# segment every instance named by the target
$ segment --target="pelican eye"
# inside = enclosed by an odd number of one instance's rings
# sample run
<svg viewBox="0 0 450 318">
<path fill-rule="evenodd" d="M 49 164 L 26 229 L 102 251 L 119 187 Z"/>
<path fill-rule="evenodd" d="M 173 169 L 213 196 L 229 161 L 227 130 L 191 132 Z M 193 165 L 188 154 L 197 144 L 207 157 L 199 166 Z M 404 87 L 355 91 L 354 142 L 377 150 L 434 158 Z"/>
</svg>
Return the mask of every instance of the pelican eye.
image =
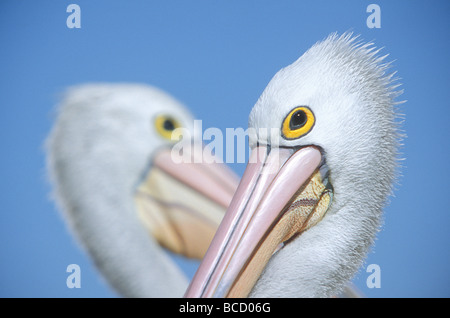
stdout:
<svg viewBox="0 0 450 318">
<path fill-rule="evenodd" d="M 315 120 L 314 114 L 312 112 L 307 106 L 300 106 L 294 108 L 286 117 L 283 122 L 282 127 L 282 134 L 285 139 L 296 139 L 307 134 L 312 128 L 314 126 Z"/>
<path fill-rule="evenodd" d="M 166 115 L 158 115 L 155 119 L 155 127 L 157 131 L 162 137 L 171 141 L 172 133 L 176 128 L 182 127 L 181 126 L 177 120 L 170 116 Z"/>
</svg>

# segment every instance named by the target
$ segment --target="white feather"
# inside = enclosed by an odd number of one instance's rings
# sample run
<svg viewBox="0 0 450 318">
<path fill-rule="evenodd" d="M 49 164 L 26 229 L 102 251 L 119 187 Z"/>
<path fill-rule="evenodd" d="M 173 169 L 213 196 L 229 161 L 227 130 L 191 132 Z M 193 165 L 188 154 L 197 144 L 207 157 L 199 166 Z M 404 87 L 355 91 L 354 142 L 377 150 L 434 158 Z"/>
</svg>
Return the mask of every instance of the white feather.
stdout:
<svg viewBox="0 0 450 318">
<path fill-rule="evenodd" d="M 183 122 L 183 126 L 192 129 L 193 118 L 179 102 L 160 90 L 149 86 L 126 84 L 90 84 L 71 88 L 67 93 L 59 108 L 56 123 L 47 141 L 48 169 L 54 188 L 54 196 L 69 226 L 90 255 L 101 272 L 120 294 L 131 297 L 174 297 L 182 296 L 187 286 L 187 280 L 183 274 L 150 236 L 139 222 L 133 200 L 133 192 L 140 178 L 145 171 L 154 150 L 166 142 L 156 134 L 153 126 L 154 116 L 159 113 L 172 113 Z"/>
</svg>

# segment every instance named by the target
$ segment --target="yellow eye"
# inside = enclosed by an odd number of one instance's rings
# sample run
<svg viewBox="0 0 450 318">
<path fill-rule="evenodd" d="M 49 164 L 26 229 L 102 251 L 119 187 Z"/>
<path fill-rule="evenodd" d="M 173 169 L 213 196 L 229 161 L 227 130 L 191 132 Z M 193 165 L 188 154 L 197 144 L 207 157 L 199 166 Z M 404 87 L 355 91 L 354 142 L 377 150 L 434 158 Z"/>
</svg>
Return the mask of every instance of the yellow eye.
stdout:
<svg viewBox="0 0 450 318">
<path fill-rule="evenodd" d="M 296 139 L 307 134 L 312 128 L 314 126 L 315 120 L 314 114 L 312 112 L 308 107 L 304 106 L 300 106 L 293 109 L 287 116 L 284 121 L 282 125 L 282 133 L 284 138 L 289 139 Z"/>
<path fill-rule="evenodd" d="M 157 131 L 160 135 L 166 139 L 171 140 L 172 134 L 173 131 L 177 128 L 181 127 L 181 126 L 178 121 L 173 118 L 173 117 L 166 115 L 158 115 L 155 119 L 155 126 Z"/>
</svg>

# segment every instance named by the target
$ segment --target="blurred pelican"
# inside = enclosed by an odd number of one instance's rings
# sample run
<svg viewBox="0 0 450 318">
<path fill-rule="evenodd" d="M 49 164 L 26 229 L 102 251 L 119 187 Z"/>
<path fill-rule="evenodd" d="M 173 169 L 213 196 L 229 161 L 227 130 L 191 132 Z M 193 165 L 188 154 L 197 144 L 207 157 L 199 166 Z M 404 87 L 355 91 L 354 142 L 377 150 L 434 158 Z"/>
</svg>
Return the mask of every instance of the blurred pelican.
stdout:
<svg viewBox="0 0 450 318">
<path fill-rule="evenodd" d="M 54 189 L 54 195 L 67 223 L 108 281 L 121 295 L 131 297 L 171 297 L 182 296 L 188 284 L 187 278 L 166 253 L 163 248 L 185 256 L 199 259 L 203 256 L 230 201 L 238 183 L 238 179 L 225 165 L 216 163 L 175 163 L 171 158 L 172 135 L 178 128 L 189 130 L 194 137 L 192 116 L 183 105 L 165 93 L 153 87 L 134 84 L 87 84 L 72 88 L 68 91 L 58 111 L 57 120 L 47 141 L 48 169 Z M 214 158 L 197 147 L 188 155 L 192 157 L 198 150 L 204 161 L 212 162 Z"/>
<path fill-rule="evenodd" d="M 192 297 L 328 297 L 339 293 L 361 265 L 381 223 L 382 209 L 391 191 L 396 172 L 399 136 L 393 99 L 399 95 L 391 75 L 384 73 L 390 64 L 382 64 L 384 57 L 378 57 L 374 45 L 360 43 L 351 34 L 333 35 L 316 44 L 295 62 L 279 71 L 270 82 L 252 110 L 249 119 L 249 126 L 255 133 L 249 137 L 253 149 L 248 165 L 228 210 L 185 296 Z M 267 129 L 276 130 L 276 135 L 269 133 Z"/>
</svg>

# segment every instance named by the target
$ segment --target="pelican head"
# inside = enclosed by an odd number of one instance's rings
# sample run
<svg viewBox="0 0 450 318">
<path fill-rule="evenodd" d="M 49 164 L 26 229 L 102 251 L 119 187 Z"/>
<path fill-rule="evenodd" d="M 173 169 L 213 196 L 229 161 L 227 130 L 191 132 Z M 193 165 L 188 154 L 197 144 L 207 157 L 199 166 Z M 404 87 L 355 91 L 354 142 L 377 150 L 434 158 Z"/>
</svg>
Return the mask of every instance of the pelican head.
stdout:
<svg viewBox="0 0 450 318">
<path fill-rule="evenodd" d="M 251 111 L 248 126 L 255 132 L 250 138 L 252 153 L 240 184 L 206 255 L 185 295 L 191 297 L 324 297 L 336 295 L 360 267 L 381 223 L 382 209 L 391 190 L 395 176 L 399 138 L 393 99 L 399 94 L 392 83 L 392 76 L 384 73 L 390 64 L 383 64 L 372 44 L 363 44 L 350 34 L 339 35 L 334 34 L 316 44 L 295 62 L 279 71 L 269 83 Z"/>
<path fill-rule="evenodd" d="M 53 182 L 55 196 L 67 222 L 109 282 L 124 296 L 166 297 L 181 296 L 187 285 L 187 279 L 163 251 L 161 246 L 190 258 L 202 258 L 231 199 L 237 184 L 237 178 L 223 165 L 210 161 L 202 163 L 179 162 L 172 160 L 172 150 L 175 143 L 171 138 L 176 129 L 185 129 L 194 137 L 193 118 L 189 111 L 179 102 L 164 92 L 151 86 L 135 84 L 86 84 L 69 89 L 62 103 L 53 129 L 47 141 L 48 155 L 48 169 Z M 192 154 L 202 149 L 192 147 Z"/>
</svg>

